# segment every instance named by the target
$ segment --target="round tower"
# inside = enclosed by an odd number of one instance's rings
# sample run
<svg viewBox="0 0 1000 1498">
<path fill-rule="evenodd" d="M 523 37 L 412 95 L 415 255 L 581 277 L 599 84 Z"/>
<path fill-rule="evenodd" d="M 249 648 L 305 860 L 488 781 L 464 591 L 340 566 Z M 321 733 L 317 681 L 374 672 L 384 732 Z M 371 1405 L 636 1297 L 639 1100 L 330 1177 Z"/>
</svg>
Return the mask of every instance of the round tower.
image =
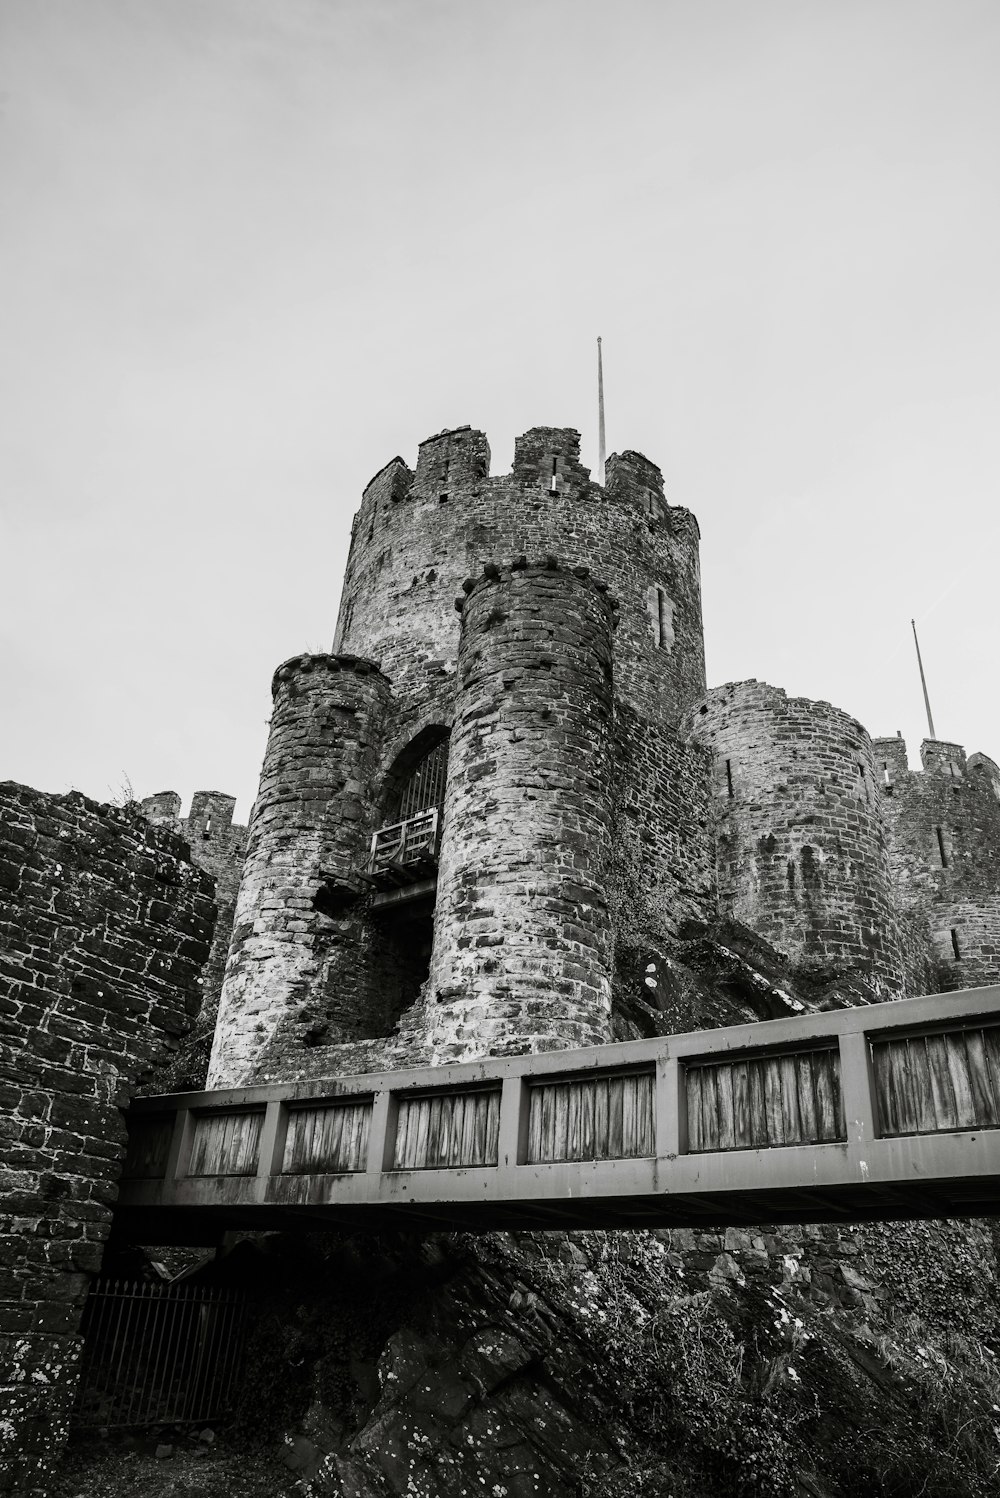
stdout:
<svg viewBox="0 0 1000 1498">
<path fill-rule="evenodd" d="M 855 719 L 827 703 L 788 697 L 785 692 L 754 680 L 715 688 L 688 716 L 691 739 L 713 751 L 717 867 L 720 905 L 794 959 L 833 996 L 866 1000 L 899 997 L 904 984 L 880 794 L 869 735 Z"/>
<path fill-rule="evenodd" d="M 606 884 L 611 832 L 612 634 L 618 605 L 583 565 L 572 570 L 552 557 L 528 563 L 522 556 L 510 568 L 489 564 L 479 579 L 464 583 L 457 685 L 429 985 L 429 1040 L 436 1061 L 602 1043 L 610 1039 L 611 933 Z"/>
<path fill-rule="evenodd" d="M 319 1038 L 351 1039 L 373 1031 L 371 1009 L 378 1006 L 369 964 L 358 960 L 368 937 L 357 909 L 356 870 L 363 864 L 371 831 L 377 757 L 390 685 L 374 663 L 348 655 L 303 655 L 280 665 L 272 681 L 273 709 L 259 792 L 251 820 L 209 1073 L 209 1087 L 230 1087 L 268 1079 L 270 1064 L 284 1077 L 296 1071 L 288 1052 Z"/>
<path fill-rule="evenodd" d="M 579 459 L 580 434 L 570 429 L 537 427 L 517 439 L 511 473 L 490 477 L 490 449 L 482 432 L 465 427 L 436 435 L 421 444 L 415 473 L 396 457 L 367 486 L 353 532 L 334 647 L 379 659 L 400 700 L 435 704 L 442 720 L 450 716 L 459 633 L 451 602 L 464 577 L 477 574 L 495 556 L 559 554 L 570 565 L 591 565 L 598 558 L 602 576 L 621 601 L 621 619 L 616 648 L 616 692 L 648 719 L 675 726 L 682 711 L 705 692 L 698 525 L 689 511 L 666 502 L 662 472 L 639 452 L 614 453 L 607 461 L 605 486 L 593 483 Z"/>
<path fill-rule="evenodd" d="M 882 779 L 891 866 L 898 908 L 909 935 L 907 953 L 913 972 L 913 992 L 925 992 L 992 984 L 1000 980 L 1000 772 L 994 762 L 982 753 L 967 757 L 960 743 L 926 739 L 921 746 L 921 771 L 910 771 L 903 739 L 875 739 L 875 763 Z"/>
</svg>

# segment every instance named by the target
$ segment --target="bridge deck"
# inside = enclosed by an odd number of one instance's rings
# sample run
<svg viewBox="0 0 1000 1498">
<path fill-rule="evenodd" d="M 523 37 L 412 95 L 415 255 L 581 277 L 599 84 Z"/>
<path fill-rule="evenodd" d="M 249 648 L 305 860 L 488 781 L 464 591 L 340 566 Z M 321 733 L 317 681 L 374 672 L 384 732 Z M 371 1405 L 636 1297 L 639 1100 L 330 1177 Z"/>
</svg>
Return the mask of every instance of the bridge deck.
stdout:
<svg viewBox="0 0 1000 1498">
<path fill-rule="evenodd" d="M 491 1228 L 679 1226 L 991 1215 L 997 1212 L 1000 1175 L 1000 986 L 637 1042 L 355 1077 L 136 1100 L 128 1111 L 129 1147 L 115 1220 L 115 1232 L 146 1242 L 211 1242 L 223 1231 L 241 1228 Z"/>
</svg>

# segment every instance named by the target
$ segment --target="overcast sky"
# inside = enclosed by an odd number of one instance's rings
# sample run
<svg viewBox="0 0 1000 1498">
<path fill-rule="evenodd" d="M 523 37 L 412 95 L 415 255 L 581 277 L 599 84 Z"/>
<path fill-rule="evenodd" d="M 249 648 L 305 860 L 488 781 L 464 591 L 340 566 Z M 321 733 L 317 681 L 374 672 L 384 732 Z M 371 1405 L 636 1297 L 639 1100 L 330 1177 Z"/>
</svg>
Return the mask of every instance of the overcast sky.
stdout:
<svg viewBox="0 0 1000 1498">
<path fill-rule="evenodd" d="M 938 733 L 1000 758 L 996 581 L 1000 479 L 1000 4 L 995 0 L 248 0 L 0 0 L 0 777 L 107 799 L 128 778 L 139 797 L 165 788 L 230 790 L 245 820 L 257 786 L 273 667 L 299 650 L 330 647 L 352 516 L 366 480 L 397 452 L 412 464 L 424 436 L 466 421 L 488 432 L 495 473 L 510 468 L 515 434 L 541 423 L 581 428 L 585 462 L 596 462 L 594 338 L 604 336 L 609 449 L 639 448 L 663 467 L 669 498 L 700 518 L 709 684 L 753 676 L 852 711 L 875 733 L 905 732 L 913 757 L 925 730 L 908 620 L 918 617 Z"/>
</svg>

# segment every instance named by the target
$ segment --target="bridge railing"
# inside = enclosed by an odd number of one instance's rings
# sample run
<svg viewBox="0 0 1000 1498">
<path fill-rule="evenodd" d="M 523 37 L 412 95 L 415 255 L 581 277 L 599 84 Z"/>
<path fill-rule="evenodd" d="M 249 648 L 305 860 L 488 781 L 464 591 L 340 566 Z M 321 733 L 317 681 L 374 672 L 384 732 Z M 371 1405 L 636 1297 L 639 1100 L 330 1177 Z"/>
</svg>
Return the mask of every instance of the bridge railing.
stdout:
<svg viewBox="0 0 1000 1498">
<path fill-rule="evenodd" d="M 1000 1100 L 1000 991 L 997 987 L 575 1051 L 550 1052 L 441 1067 L 136 1101 L 129 1111 L 129 1143 L 122 1200 L 139 1203 L 405 1203 L 608 1195 L 823 1189 L 850 1183 L 914 1183 L 961 1174 L 1000 1173 Z"/>
</svg>

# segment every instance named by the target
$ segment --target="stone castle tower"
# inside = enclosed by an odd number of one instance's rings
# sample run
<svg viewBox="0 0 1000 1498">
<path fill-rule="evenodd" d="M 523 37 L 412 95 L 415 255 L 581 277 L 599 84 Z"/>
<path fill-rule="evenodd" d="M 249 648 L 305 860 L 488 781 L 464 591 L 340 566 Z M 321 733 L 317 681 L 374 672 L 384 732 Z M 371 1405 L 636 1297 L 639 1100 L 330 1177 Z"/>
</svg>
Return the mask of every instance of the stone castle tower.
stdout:
<svg viewBox="0 0 1000 1498">
<path fill-rule="evenodd" d="M 922 778 L 844 712 L 752 681 L 706 691 L 696 520 L 665 498 L 661 470 L 635 451 L 609 457 L 603 487 L 581 465 L 576 431 L 536 427 L 517 440 L 511 474 L 493 477 L 485 435 L 464 426 L 422 443 L 415 472 L 397 457 L 367 485 L 354 525 L 333 654 L 293 657 L 275 672 L 270 734 L 236 907 L 208 1085 L 218 1087 L 602 1042 L 625 1035 L 623 988 L 645 969 L 644 1000 L 692 936 L 726 927 L 767 946 L 818 1003 L 867 1002 L 976 981 L 1000 975 L 1000 779 L 992 762 L 942 744 L 927 745 Z M 925 824 L 939 828 L 951 875 L 935 870 Z M 938 795 L 938 760 L 948 750 L 950 801 Z"/>
</svg>

